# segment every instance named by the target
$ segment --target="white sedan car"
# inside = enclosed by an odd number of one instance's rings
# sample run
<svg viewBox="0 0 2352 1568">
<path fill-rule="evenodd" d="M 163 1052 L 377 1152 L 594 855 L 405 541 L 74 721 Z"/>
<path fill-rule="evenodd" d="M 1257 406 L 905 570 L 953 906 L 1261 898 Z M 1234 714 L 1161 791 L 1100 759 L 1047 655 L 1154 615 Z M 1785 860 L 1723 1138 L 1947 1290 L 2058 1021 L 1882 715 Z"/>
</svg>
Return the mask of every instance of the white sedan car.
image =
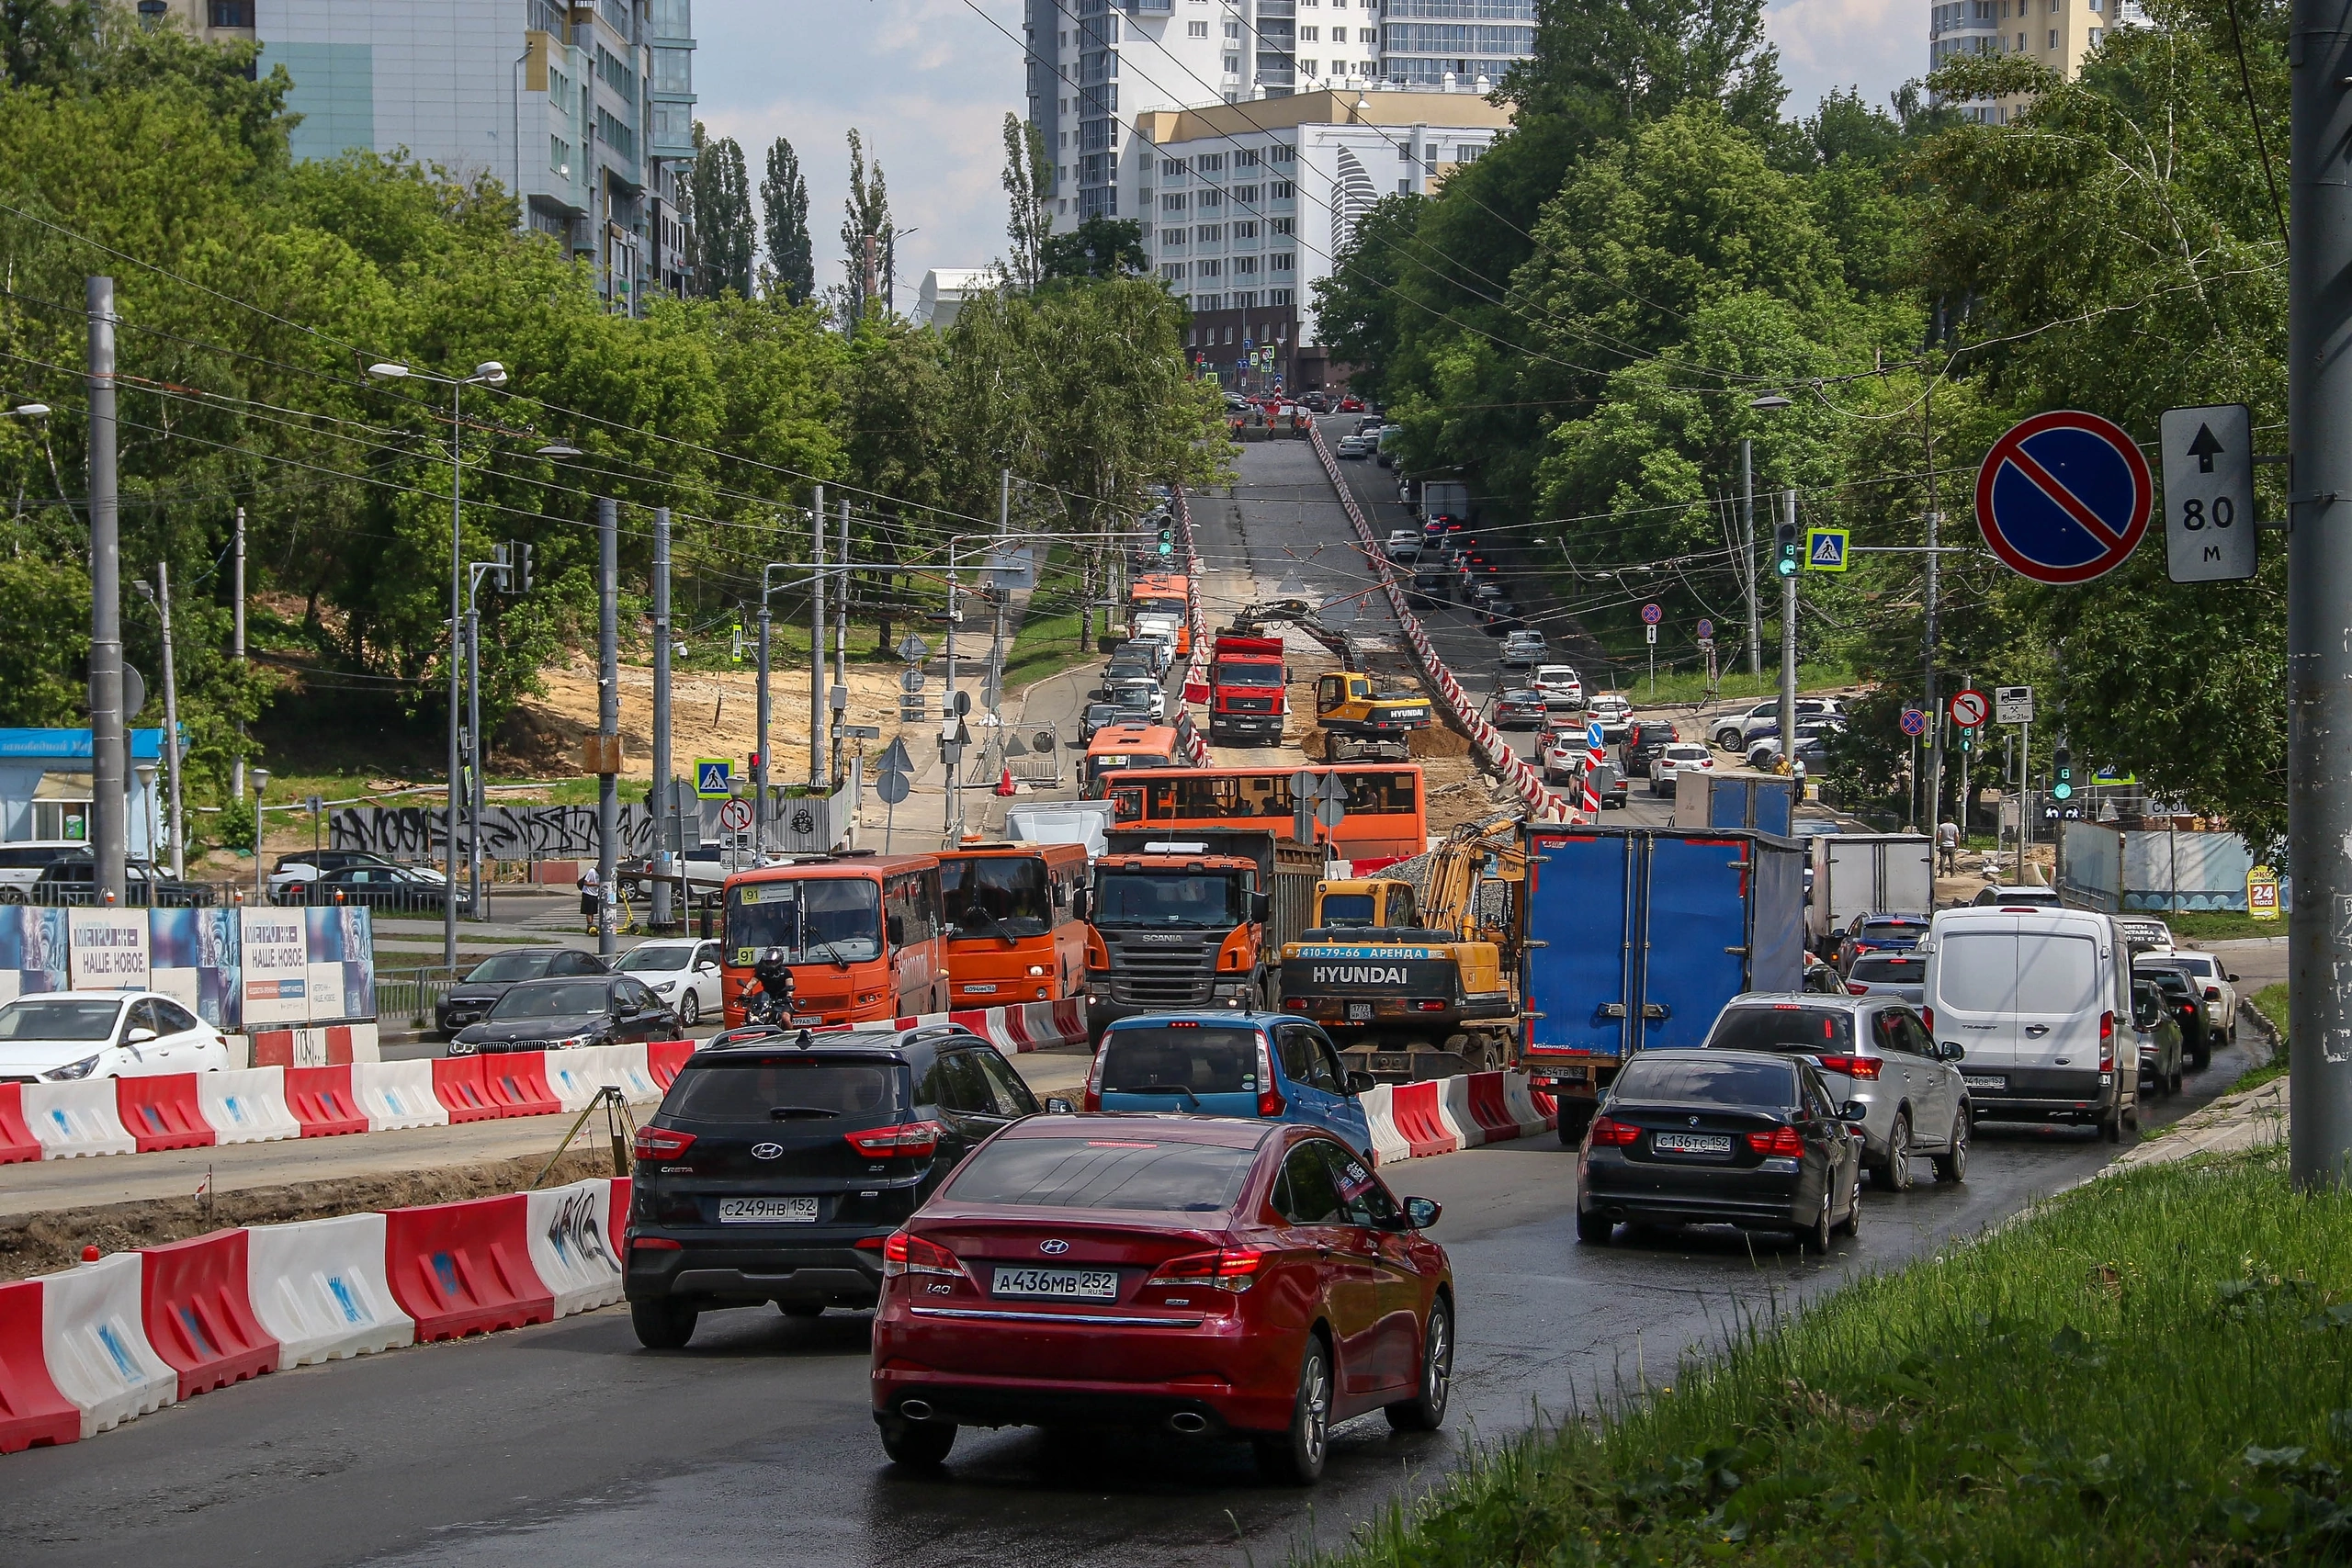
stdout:
<svg viewBox="0 0 2352 1568">
<path fill-rule="evenodd" d="M 22 996 L 0 1007 L 0 1081 L 28 1082 L 128 1077 L 220 1070 L 231 1066 L 229 1047 L 221 1035 L 175 999 L 152 992 L 71 990 Z"/>
<path fill-rule="evenodd" d="M 615 964 L 616 971 L 635 976 L 676 1014 L 682 1026 L 691 1029 L 705 1016 L 718 1017 L 722 1003 L 721 944 L 714 940 L 668 939 L 647 942 L 619 956 Z"/>
<path fill-rule="evenodd" d="M 1546 783 L 1566 784 L 1574 782 L 1589 761 L 1590 752 L 1583 730 L 1562 728 L 1550 731 L 1542 739 L 1540 761 Z"/>
<path fill-rule="evenodd" d="M 1665 795 L 1673 793 L 1676 775 L 1682 771 L 1711 771 L 1713 765 L 1713 752 L 1706 746 L 1689 742 L 1668 743 L 1653 760 L 1650 766 L 1650 790 L 1653 795 Z"/>
<path fill-rule="evenodd" d="M 1572 668 L 1564 664 L 1544 664 L 1534 669 L 1531 683 L 1548 696 L 1564 696 L 1579 704 L 1584 696 L 1579 674 Z"/>
</svg>

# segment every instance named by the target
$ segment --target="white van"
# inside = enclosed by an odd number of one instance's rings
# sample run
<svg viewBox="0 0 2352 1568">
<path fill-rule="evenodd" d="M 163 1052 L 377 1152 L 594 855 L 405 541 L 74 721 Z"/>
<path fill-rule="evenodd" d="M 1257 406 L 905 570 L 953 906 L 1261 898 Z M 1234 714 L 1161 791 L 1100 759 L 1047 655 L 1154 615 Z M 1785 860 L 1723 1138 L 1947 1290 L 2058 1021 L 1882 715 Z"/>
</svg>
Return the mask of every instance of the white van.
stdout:
<svg viewBox="0 0 2352 1568">
<path fill-rule="evenodd" d="M 1966 908 L 1936 911 L 1920 951 L 1924 957 L 1922 1015 L 1937 1042 L 1962 1048 L 1960 1066 L 1977 1116 L 1996 1120 L 2074 1121 L 2098 1125 L 2109 1142 L 2120 1141 L 2124 1120 L 2137 1117 L 2130 950 L 2110 915 L 2077 909 Z"/>
<path fill-rule="evenodd" d="M 0 902 L 21 905 L 30 897 L 43 869 L 54 861 L 73 855 L 88 853 L 90 845 L 85 840 L 20 840 L 0 844 Z"/>
</svg>

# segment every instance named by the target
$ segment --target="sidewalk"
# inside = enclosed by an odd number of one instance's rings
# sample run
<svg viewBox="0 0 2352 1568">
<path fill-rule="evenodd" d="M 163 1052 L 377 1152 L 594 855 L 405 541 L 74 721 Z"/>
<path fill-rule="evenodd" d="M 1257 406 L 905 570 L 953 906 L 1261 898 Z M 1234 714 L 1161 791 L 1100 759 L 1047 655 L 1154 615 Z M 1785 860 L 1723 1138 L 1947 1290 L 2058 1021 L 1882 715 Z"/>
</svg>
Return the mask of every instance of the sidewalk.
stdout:
<svg viewBox="0 0 2352 1568">
<path fill-rule="evenodd" d="M 2249 1089 L 2223 1096 L 2122 1155 L 2106 1168 L 2108 1172 L 2184 1160 L 2199 1155 L 2235 1153 L 2285 1142 L 2290 1101 L 2289 1078 L 2281 1076 Z M 2246 1031 L 2268 1046 L 2260 1065 L 2275 1061 L 2283 1043 L 2267 1020 L 2250 1006 L 2243 1007 L 2239 1017 Z"/>
</svg>

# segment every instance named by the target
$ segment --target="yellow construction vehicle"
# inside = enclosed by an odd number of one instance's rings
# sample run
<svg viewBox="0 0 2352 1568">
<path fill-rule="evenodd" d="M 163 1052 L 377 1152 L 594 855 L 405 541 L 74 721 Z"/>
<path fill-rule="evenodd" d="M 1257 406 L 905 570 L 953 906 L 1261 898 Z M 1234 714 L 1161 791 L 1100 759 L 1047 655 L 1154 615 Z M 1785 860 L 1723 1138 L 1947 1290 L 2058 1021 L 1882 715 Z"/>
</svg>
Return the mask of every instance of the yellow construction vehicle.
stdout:
<svg viewBox="0 0 2352 1568">
<path fill-rule="evenodd" d="M 1349 1067 L 1393 1083 L 1500 1067 L 1510 1060 L 1520 1020 L 1510 884 L 1524 882 L 1525 863 L 1513 818 L 1460 828 L 1434 852 L 1392 866 L 1381 877 L 1322 880 L 1316 888 L 1311 928 L 1282 949 L 1281 1008 L 1319 1022 L 1340 1048 Z"/>
<path fill-rule="evenodd" d="M 1317 722 L 1324 733 L 1323 760 L 1329 762 L 1366 760 L 1404 761 L 1409 758 L 1408 732 L 1430 727 L 1432 707 L 1427 694 L 1412 690 L 1381 690 L 1372 676 L 1358 671 L 1324 673 L 1317 680 L 1316 708 Z"/>
</svg>

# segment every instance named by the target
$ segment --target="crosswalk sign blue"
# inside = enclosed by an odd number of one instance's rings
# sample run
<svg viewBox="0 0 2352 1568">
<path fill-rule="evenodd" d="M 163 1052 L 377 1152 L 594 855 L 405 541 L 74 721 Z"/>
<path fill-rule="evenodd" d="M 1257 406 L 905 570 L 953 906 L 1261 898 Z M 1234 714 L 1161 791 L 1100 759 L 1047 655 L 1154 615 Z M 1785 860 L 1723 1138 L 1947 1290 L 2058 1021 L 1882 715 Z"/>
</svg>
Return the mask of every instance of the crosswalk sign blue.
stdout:
<svg viewBox="0 0 2352 1568">
<path fill-rule="evenodd" d="M 1806 563 L 1808 570 L 1843 572 L 1848 570 L 1849 531 L 1844 529 L 1813 528 L 1808 530 Z"/>
<path fill-rule="evenodd" d="M 731 795 L 731 760 L 698 758 L 695 762 L 696 797 L 704 799 L 726 799 Z"/>
</svg>

